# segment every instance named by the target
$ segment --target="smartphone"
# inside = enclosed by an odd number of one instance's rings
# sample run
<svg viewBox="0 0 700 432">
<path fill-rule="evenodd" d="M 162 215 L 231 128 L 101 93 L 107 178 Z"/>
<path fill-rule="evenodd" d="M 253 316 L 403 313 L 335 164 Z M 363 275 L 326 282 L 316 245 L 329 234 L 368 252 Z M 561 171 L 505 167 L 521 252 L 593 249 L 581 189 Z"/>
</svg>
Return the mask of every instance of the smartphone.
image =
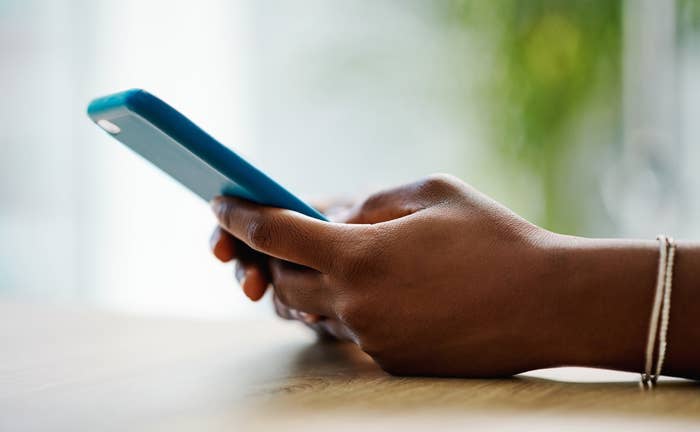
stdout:
<svg viewBox="0 0 700 432">
<path fill-rule="evenodd" d="M 166 173 L 206 201 L 220 195 L 236 196 L 265 205 L 288 209 L 322 220 L 328 220 L 325 216 L 287 190 L 233 151 L 220 143 L 179 112 L 155 96 L 141 89 L 133 89 L 94 99 L 89 105 L 87 112 L 91 120 L 113 137 Z"/>
</svg>

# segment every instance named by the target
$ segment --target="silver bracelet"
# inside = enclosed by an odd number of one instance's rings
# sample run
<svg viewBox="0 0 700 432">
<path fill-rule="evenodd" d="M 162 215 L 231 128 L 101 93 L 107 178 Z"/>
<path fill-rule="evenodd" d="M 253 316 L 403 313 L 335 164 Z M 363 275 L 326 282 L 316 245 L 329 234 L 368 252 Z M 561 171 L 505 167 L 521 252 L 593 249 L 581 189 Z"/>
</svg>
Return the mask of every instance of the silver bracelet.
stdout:
<svg viewBox="0 0 700 432">
<path fill-rule="evenodd" d="M 667 337 L 671 303 L 671 290 L 676 247 L 674 239 L 659 234 L 656 238 L 659 242 L 659 262 L 655 293 L 650 320 L 645 359 L 645 369 L 641 376 L 641 383 L 644 388 L 650 388 L 655 385 L 662 370 L 667 348 Z M 655 369 L 653 359 L 655 350 L 658 352 Z M 659 343 L 657 348 L 656 344 L 657 336 Z"/>
</svg>

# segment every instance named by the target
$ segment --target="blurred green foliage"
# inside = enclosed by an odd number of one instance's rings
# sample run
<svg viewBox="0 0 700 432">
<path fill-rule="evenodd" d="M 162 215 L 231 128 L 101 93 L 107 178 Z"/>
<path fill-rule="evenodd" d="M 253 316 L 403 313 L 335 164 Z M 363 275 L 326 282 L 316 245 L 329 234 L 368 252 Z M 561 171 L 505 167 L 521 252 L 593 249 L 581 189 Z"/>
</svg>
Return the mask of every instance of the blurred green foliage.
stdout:
<svg viewBox="0 0 700 432">
<path fill-rule="evenodd" d="M 605 125 L 618 135 L 621 121 L 621 25 L 622 2 L 618 0 L 492 0 L 456 0 L 451 2 L 446 15 L 457 24 L 470 27 L 493 47 L 494 62 L 480 96 L 486 108 L 484 115 L 490 126 L 492 143 L 514 169 L 526 170 L 539 179 L 543 202 L 542 214 L 537 222 L 551 229 L 563 232 L 580 232 L 585 225 L 582 214 L 576 207 L 591 200 L 572 198 L 567 175 L 577 175 L 571 172 L 561 172 L 566 160 L 571 154 L 570 129 L 578 123 L 593 98 L 602 96 L 607 107 Z M 585 145 L 601 145 L 593 140 Z"/>
<path fill-rule="evenodd" d="M 678 13 L 678 17 L 679 29 L 681 33 L 688 32 L 695 32 L 700 30 L 700 0 L 678 0 L 678 5 L 677 9 Z"/>
</svg>

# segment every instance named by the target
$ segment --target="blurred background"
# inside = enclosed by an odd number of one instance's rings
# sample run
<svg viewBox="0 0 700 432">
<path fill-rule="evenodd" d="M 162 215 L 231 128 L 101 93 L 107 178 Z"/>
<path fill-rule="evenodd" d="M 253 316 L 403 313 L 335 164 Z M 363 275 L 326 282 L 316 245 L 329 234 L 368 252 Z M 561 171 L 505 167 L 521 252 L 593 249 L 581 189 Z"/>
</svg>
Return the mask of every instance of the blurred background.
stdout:
<svg viewBox="0 0 700 432">
<path fill-rule="evenodd" d="M 271 313 L 268 304 L 250 304 L 238 289 L 229 266 L 220 265 L 209 253 L 208 239 L 215 222 L 206 204 L 118 144 L 86 119 L 85 108 L 92 97 L 140 86 L 163 98 L 229 146 L 244 155 L 295 192 L 309 199 L 331 196 L 361 197 L 376 189 L 409 181 L 434 172 L 449 172 L 476 186 L 533 222 L 560 232 L 590 236 L 654 237 L 659 231 L 698 241 L 700 234 L 700 0 L 496 0 L 492 1 L 326 0 L 280 1 L 0 0 L 0 298 L 43 302 L 88 304 L 135 312 L 213 318 Z"/>
</svg>

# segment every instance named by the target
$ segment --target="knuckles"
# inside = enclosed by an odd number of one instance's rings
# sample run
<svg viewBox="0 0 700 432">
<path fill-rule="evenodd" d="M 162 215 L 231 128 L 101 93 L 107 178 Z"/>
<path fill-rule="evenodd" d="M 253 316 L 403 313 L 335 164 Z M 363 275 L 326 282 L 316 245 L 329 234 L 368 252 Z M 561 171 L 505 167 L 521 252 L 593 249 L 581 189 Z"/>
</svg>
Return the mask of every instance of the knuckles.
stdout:
<svg viewBox="0 0 700 432">
<path fill-rule="evenodd" d="M 249 221 L 246 234 L 250 245 L 253 249 L 260 250 L 266 250 L 271 246 L 277 232 L 279 232 L 276 222 L 272 219 L 263 217 L 258 217 Z"/>
<path fill-rule="evenodd" d="M 361 205 L 361 209 L 360 213 L 363 214 L 370 213 L 375 210 L 383 207 L 387 201 L 392 198 L 392 194 L 390 192 L 382 191 L 373 194 L 366 198 Z"/>
<path fill-rule="evenodd" d="M 449 174 L 439 173 L 435 173 L 426 177 L 418 183 L 418 188 L 430 196 L 438 196 L 453 193 L 463 188 L 466 185 L 458 178 Z"/>
</svg>

